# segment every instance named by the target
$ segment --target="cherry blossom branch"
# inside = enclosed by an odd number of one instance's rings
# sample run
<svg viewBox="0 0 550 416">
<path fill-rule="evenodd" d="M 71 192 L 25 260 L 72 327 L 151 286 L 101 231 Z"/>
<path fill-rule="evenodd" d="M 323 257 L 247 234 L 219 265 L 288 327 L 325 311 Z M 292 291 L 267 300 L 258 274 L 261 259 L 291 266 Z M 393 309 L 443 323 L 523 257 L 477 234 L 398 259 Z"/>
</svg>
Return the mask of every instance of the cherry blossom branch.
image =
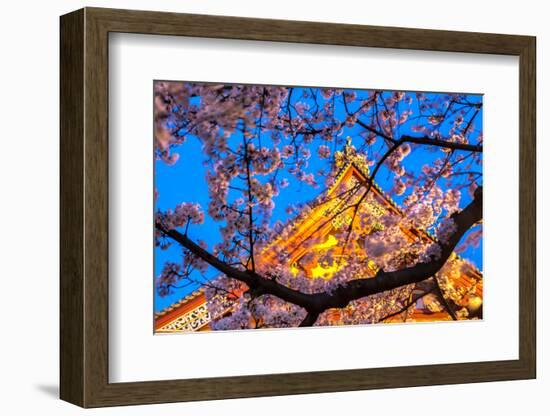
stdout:
<svg viewBox="0 0 550 416">
<path fill-rule="evenodd" d="M 378 322 L 382 322 L 393 317 L 401 314 L 408 310 L 410 307 L 417 303 L 417 301 L 423 298 L 434 291 L 437 288 L 434 286 L 428 290 L 427 291 L 420 294 L 415 297 L 409 302 L 404 305 L 398 310 L 387 315 L 380 319 L 379 320 Z"/>
<path fill-rule="evenodd" d="M 314 299 L 315 295 L 305 294 L 278 283 L 274 280 L 265 278 L 254 272 L 249 270 L 240 270 L 227 264 L 197 244 L 185 235 L 174 229 L 168 229 L 161 222 L 156 222 L 156 228 L 161 232 L 175 241 L 190 251 L 195 255 L 228 277 L 238 280 L 246 284 L 256 296 L 267 294 L 272 294 L 286 301 L 297 305 L 303 307 L 307 310 L 313 310 L 315 306 Z"/>
<path fill-rule="evenodd" d="M 255 271 L 254 244 L 253 233 L 253 198 L 251 188 L 250 160 L 248 156 L 248 146 L 245 139 L 245 135 L 243 133 L 244 156 L 246 167 L 247 194 L 248 198 L 248 211 L 249 227 L 248 234 L 250 259 L 253 271 Z"/>
<path fill-rule="evenodd" d="M 410 143 L 421 144 L 458 150 L 463 150 L 477 152 L 482 152 L 483 148 L 482 145 L 477 145 L 462 143 L 454 143 L 446 140 L 434 139 L 427 136 L 419 137 L 415 137 L 407 135 L 403 135 L 397 140 L 381 131 L 381 129 L 375 129 L 357 118 L 356 123 L 368 131 L 373 133 L 398 146 L 399 145 L 406 142 Z M 479 111 L 479 106 L 474 115 L 464 130 L 467 131 L 473 121 L 473 120 Z M 348 115 L 351 116 L 355 114 L 350 111 L 344 97 L 344 106 Z"/>
<path fill-rule="evenodd" d="M 478 187 L 475 192 L 473 201 L 461 211 L 450 216 L 453 221 L 456 229 L 448 238 L 446 242 L 440 242 L 441 254 L 437 257 L 431 257 L 431 261 L 424 263 L 419 263 L 414 266 L 390 272 L 380 270 L 374 278 L 362 278 L 353 280 L 337 288 L 330 294 L 320 294 L 318 300 L 320 305 L 325 308 L 343 308 L 351 301 L 413 283 L 418 283 L 432 276 L 440 270 L 453 252 L 455 247 L 466 232 L 475 224 L 482 219 L 482 187 Z"/>
<path fill-rule="evenodd" d="M 454 309 L 448 300 L 445 296 L 442 289 L 436 276 L 434 276 L 435 286 L 438 296 L 441 300 L 447 312 L 448 312 L 452 319 L 456 321 L 458 319 L 457 317 Z"/>
<path fill-rule="evenodd" d="M 441 269 L 462 237 L 472 226 L 482 219 L 482 187 L 478 187 L 475 192 L 473 201 L 465 208 L 451 216 L 456 228 L 446 241 L 440 243 L 441 253 L 438 257 L 432 256 L 430 261 L 426 263 L 419 263 L 414 266 L 390 272 L 380 270 L 374 278 L 360 278 L 352 280 L 339 286 L 331 292 L 323 292 L 311 294 L 306 294 L 283 285 L 272 279 L 268 279 L 250 270 L 240 270 L 230 266 L 195 243 L 190 238 L 174 229 L 168 229 L 160 222 L 156 222 L 156 228 L 228 277 L 236 279 L 248 285 L 251 291 L 257 296 L 269 294 L 304 308 L 309 313 L 300 326 L 309 326 L 314 324 L 320 313 L 331 308 L 342 308 L 348 305 L 351 301 L 414 283 L 418 283 L 431 277 Z"/>
</svg>

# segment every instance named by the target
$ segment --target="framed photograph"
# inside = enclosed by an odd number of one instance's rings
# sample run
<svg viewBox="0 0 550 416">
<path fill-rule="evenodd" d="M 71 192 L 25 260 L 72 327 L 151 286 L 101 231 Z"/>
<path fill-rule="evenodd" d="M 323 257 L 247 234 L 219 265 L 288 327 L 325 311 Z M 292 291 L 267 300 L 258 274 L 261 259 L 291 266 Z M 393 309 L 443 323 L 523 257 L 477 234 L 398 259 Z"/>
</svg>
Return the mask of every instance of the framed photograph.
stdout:
<svg viewBox="0 0 550 416">
<path fill-rule="evenodd" d="M 535 37 L 90 8 L 61 16 L 61 399 L 85 407 L 92 407 L 525 379 L 536 377 L 535 288 Z"/>
</svg>

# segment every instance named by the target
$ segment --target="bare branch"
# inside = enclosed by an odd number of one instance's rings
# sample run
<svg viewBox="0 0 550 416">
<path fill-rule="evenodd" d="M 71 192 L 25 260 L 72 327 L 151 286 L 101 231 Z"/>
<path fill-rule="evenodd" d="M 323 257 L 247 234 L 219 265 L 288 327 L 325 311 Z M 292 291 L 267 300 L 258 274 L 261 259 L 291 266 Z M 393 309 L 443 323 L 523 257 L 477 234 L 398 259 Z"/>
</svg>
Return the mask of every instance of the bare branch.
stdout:
<svg viewBox="0 0 550 416">
<path fill-rule="evenodd" d="M 427 145 L 452 149 L 457 150 L 462 150 L 475 152 L 479 153 L 483 152 L 483 146 L 464 143 L 454 143 L 446 140 L 434 139 L 430 138 L 426 136 L 420 137 L 415 137 L 404 135 L 398 140 L 402 143 L 408 142 L 411 143 Z"/>
<path fill-rule="evenodd" d="M 316 321 L 318 319 L 319 313 L 313 312 L 308 312 L 306 316 L 303 321 L 299 324 L 299 327 L 306 327 L 313 326 L 313 325 Z"/>
</svg>

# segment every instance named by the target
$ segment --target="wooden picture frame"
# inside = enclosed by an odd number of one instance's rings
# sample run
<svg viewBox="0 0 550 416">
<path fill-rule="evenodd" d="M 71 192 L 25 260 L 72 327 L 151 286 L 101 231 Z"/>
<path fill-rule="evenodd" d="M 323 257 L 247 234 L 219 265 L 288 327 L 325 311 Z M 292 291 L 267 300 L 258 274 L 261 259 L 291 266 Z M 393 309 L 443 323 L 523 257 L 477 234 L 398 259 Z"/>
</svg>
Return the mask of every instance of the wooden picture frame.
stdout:
<svg viewBox="0 0 550 416">
<path fill-rule="evenodd" d="M 535 126 L 536 97 L 535 82 L 535 37 L 523 36 L 427 30 L 183 14 L 91 8 L 84 8 L 61 17 L 61 179 L 60 356 L 60 395 L 62 399 L 83 407 L 91 407 L 342 391 L 536 378 L 535 275 L 536 253 Z M 108 377 L 108 67 L 108 35 L 114 32 L 354 46 L 510 55 L 519 57 L 520 75 L 519 108 L 520 130 L 519 233 L 520 237 L 519 268 L 519 359 L 515 360 L 348 370 L 124 383 L 110 383 Z"/>
</svg>

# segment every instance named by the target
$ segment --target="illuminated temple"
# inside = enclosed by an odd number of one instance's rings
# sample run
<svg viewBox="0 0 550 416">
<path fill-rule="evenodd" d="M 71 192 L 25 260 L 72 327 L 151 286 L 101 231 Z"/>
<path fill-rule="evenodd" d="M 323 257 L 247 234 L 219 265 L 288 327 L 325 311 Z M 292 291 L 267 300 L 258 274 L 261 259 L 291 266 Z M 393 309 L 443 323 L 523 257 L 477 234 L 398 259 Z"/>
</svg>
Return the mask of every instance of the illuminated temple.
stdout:
<svg viewBox="0 0 550 416">
<path fill-rule="evenodd" d="M 328 203 L 323 203 L 311 209 L 307 216 L 298 218 L 291 222 L 291 232 L 283 238 L 278 238 L 264 249 L 257 257 L 255 261 L 271 264 L 275 262 L 275 250 L 269 249 L 275 247 L 289 254 L 287 267 L 295 274 L 300 270 L 308 277 L 330 279 L 346 261 L 335 261 L 332 266 L 320 264 L 317 260 L 323 251 L 333 246 L 338 259 L 338 242 L 334 235 L 344 224 L 349 225 L 353 220 L 351 215 L 343 213 L 327 221 L 327 213 L 341 202 L 336 191 L 344 186 L 351 187 L 358 183 L 366 186 L 369 175 L 369 170 L 364 157 L 356 153 L 355 148 L 348 143 L 343 152 L 336 152 L 335 161 L 338 172 L 335 182 L 325 193 Z M 481 305 L 483 294 L 482 273 L 473 266 L 468 263 L 459 274 L 446 278 L 459 293 L 463 293 L 462 299 L 458 301 L 445 300 L 447 307 L 436 311 L 428 307 L 431 299 L 442 300 L 435 291 L 421 297 L 417 295 L 425 292 L 425 282 L 418 283 L 411 295 L 411 307 L 383 321 L 387 323 L 409 322 L 444 321 L 454 319 L 449 312 L 449 308 L 456 311 L 465 307 L 474 312 L 472 316 L 481 317 Z M 155 333 L 166 333 L 200 331 L 210 331 L 210 323 L 222 316 L 212 316 L 208 309 L 204 288 L 200 288 L 162 311 L 155 314 Z M 377 225 L 376 219 L 388 212 L 398 215 L 402 215 L 398 206 L 374 183 L 370 191 L 372 198 L 368 201 L 362 202 L 373 219 L 370 230 L 365 230 L 364 235 L 372 231 Z M 349 242 L 346 255 L 365 257 L 361 241 Z M 402 230 L 411 240 L 419 237 L 426 241 L 434 239 L 423 230 Z M 378 269 L 376 265 L 365 258 L 366 267 L 361 277 L 374 277 Z M 333 310 L 331 315 L 333 324 L 339 325 L 339 310 Z M 302 242 L 312 238 L 322 242 L 307 248 Z M 232 312 L 226 311 L 224 316 Z M 415 303 L 416 295 L 419 299 Z"/>
</svg>

